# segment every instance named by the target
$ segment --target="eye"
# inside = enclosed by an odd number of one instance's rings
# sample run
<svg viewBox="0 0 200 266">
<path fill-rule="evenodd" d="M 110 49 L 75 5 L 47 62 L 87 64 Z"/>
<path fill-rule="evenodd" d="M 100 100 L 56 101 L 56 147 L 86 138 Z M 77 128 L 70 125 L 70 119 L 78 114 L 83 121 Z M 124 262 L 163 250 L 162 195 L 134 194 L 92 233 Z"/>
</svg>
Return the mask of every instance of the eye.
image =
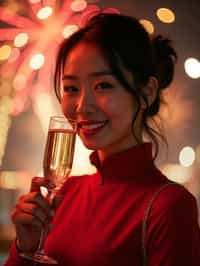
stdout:
<svg viewBox="0 0 200 266">
<path fill-rule="evenodd" d="M 63 88 L 63 92 L 66 93 L 72 94 L 78 92 L 79 90 L 77 87 L 73 86 L 64 86 Z"/>
<path fill-rule="evenodd" d="M 95 89 L 100 90 L 104 90 L 113 88 L 113 85 L 107 82 L 102 82 L 98 83 L 95 87 Z"/>
</svg>

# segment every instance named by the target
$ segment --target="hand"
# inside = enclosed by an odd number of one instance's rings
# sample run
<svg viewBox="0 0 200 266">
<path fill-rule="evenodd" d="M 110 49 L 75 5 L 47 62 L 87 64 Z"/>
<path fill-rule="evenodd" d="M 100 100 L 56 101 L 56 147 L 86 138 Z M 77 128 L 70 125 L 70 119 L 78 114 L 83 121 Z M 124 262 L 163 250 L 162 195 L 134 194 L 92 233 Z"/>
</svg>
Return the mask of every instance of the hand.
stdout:
<svg viewBox="0 0 200 266">
<path fill-rule="evenodd" d="M 11 217 L 13 222 L 15 226 L 17 239 L 17 244 L 20 250 L 25 251 L 33 251 L 37 249 L 40 237 L 42 227 L 46 226 L 51 221 L 52 217 L 52 209 L 47 199 L 46 199 L 41 195 L 40 188 L 42 186 L 46 187 L 47 189 L 51 186 L 49 181 L 45 178 L 38 177 L 34 177 L 32 180 L 30 192 L 27 194 L 20 197 L 12 213 Z"/>
</svg>

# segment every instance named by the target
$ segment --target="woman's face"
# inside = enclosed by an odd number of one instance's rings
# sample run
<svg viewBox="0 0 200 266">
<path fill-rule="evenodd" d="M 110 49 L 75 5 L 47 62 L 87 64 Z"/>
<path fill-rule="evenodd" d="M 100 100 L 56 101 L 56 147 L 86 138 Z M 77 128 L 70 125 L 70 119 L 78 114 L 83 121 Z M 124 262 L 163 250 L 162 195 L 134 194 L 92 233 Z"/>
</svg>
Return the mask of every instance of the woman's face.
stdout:
<svg viewBox="0 0 200 266">
<path fill-rule="evenodd" d="M 72 49 L 68 56 L 64 66 L 63 83 L 63 89 L 61 102 L 64 115 L 68 118 L 75 119 L 78 124 L 78 133 L 83 143 L 88 149 L 97 150 L 99 155 L 102 159 L 109 155 L 126 149 L 136 144 L 136 141 L 132 133 L 132 120 L 137 107 L 134 98 L 119 82 L 112 73 L 112 71 L 105 60 L 100 50 L 94 44 L 90 44 L 85 42 L 81 42 Z M 140 122 L 140 118 L 137 119 L 135 131 L 138 138 L 141 138 Z M 125 76 L 131 84 L 132 78 L 129 72 L 124 71 Z"/>
</svg>

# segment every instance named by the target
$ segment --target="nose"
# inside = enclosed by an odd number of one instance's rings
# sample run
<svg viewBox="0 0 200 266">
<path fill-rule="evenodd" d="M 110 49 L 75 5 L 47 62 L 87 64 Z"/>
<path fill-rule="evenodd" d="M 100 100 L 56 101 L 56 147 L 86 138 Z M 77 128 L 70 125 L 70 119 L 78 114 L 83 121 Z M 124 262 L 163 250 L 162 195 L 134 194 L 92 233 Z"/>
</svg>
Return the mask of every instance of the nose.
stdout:
<svg viewBox="0 0 200 266">
<path fill-rule="evenodd" d="M 96 103 L 95 98 L 90 89 L 84 90 L 86 89 L 82 89 L 80 94 L 77 100 L 76 109 L 76 113 L 80 115 L 86 115 L 92 113 L 96 111 Z"/>
</svg>

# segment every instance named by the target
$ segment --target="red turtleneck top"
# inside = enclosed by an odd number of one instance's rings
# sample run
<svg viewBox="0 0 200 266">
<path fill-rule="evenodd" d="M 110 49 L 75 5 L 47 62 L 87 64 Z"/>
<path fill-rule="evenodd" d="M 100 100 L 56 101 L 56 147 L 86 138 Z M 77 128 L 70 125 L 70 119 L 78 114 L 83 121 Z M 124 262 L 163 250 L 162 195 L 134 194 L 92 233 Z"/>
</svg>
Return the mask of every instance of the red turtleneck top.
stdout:
<svg viewBox="0 0 200 266">
<path fill-rule="evenodd" d="M 68 178 L 61 191 L 65 196 L 56 213 L 53 224 L 53 228 L 46 242 L 46 249 L 49 255 L 57 259 L 60 266 L 140 266 L 142 259 L 142 220 L 146 209 L 153 195 L 161 186 L 169 181 L 155 166 L 152 159 L 152 149 L 151 144 L 147 143 L 108 157 L 101 165 L 96 152 L 91 155 L 91 161 L 96 167 L 98 171 L 94 174 Z M 156 198 L 149 213 L 146 237 L 147 266 L 200 266 L 200 232 L 197 220 L 197 209 L 196 202 L 193 196 L 181 186 L 167 186 Z M 13 243 L 6 266 L 14 265 L 18 266 L 33 265 L 31 262 L 20 258 Z"/>
</svg>

